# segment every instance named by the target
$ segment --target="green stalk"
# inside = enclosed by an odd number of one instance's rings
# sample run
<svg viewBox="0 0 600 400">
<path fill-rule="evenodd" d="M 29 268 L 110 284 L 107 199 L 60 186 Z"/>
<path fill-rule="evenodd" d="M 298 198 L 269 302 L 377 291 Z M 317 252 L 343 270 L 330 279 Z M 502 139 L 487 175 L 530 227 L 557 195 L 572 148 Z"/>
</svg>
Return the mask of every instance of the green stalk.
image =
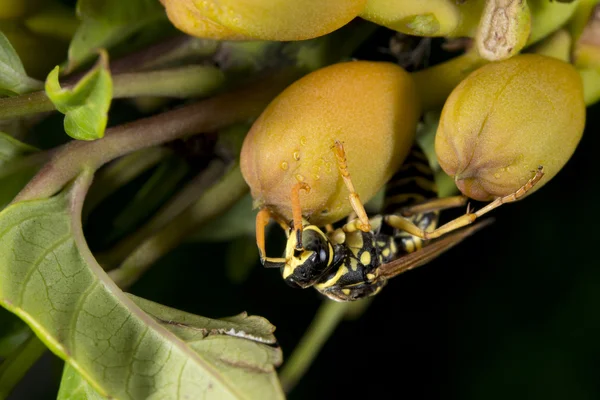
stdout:
<svg viewBox="0 0 600 400">
<path fill-rule="evenodd" d="M 225 170 L 225 166 L 223 162 L 215 160 L 203 171 L 193 179 L 166 204 L 150 219 L 141 227 L 116 244 L 109 252 L 103 255 L 98 255 L 101 264 L 106 268 L 121 262 L 129 255 L 142 243 L 151 236 L 167 225 L 182 212 L 197 201 L 218 179 L 224 175 Z"/>
<path fill-rule="evenodd" d="M 95 207 L 112 194 L 120 187 L 123 186 L 164 159 L 168 155 L 172 153 L 169 149 L 161 147 L 155 147 L 137 151 L 127 155 L 107 166 L 97 174 L 91 187 L 86 197 L 84 208 L 83 219 L 85 220 L 89 214 Z"/>
<path fill-rule="evenodd" d="M 223 213 L 236 203 L 248 190 L 247 186 L 241 174 L 240 167 L 236 166 L 217 183 L 207 190 L 205 194 L 190 207 L 173 219 L 158 232 L 146 240 L 131 253 L 117 269 L 110 271 L 109 275 L 121 288 L 126 289 L 138 280 L 149 268 L 155 261 L 170 251 L 182 242 L 185 237 L 196 230 L 205 223 Z"/>
<path fill-rule="evenodd" d="M 332 334 L 339 323 L 343 319 L 352 303 L 341 303 L 328 300 L 324 300 L 315 317 L 299 343 L 290 357 L 283 367 L 280 374 L 280 380 L 283 388 L 286 393 L 290 392 L 307 370 L 325 343 Z"/>
<path fill-rule="evenodd" d="M 0 365 L 0 399 L 7 399 L 10 393 L 36 361 L 43 355 L 48 348 L 33 334 Z"/>
<path fill-rule="evenodd" d="M 156 71 L 118 74 L 113 76 L 113 98 L 127 98 L 143 96 L 155 96 L 180 98 L 203 97 L 212 94 L 225 83 L 225 76 L 218 68 L 205 66 L 190 66 L 186 67 L 175 68 Z M 5 119 L 19 117 L 37 113 L 53 111 L 55 107 L 44 91 L 40 91 L 13 97 L 0 99 L 0 119 Z M 65 85 L 66 89 L 73 85 Z"/>
</svg>

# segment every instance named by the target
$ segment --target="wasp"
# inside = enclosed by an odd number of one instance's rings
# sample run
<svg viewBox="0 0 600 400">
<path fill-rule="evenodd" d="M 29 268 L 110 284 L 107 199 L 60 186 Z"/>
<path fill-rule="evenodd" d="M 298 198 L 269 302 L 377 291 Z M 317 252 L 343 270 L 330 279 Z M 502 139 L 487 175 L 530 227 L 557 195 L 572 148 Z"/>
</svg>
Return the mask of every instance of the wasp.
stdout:
<svg viewBox="0 0 600 400">
<path fill-rule="evenodd" d="M 539 167 L 534 176 L 516 192 L 493 201 L 476 212 L 472 212 L 468 206 L 465 214 L 441 226 L 438 225 L 440 211 L 465 205 L 468 199 L 464 196 L 438 198 L 433 172 L 426 157 L 418 146 L 414 146 L 405 162 L 386 185 L 384 206 L 382 214 L 369 218 L 352 184 L 342 143 L 336 142 L 333 147 L 341 176 L 350 193 L 349 198 L 356 215 L 350 216 L 344 225 L 336 229 L 329 225 L 321 229 L 302 217 L 299 195 L 300 190 L 310 191 L 306 184 L 300 182 L 292 188 L 291 198 L 294 220 L 289 224 L 278 221 L 286 231 L 288 239 L 283 259 L 265 257 L 264 228 L 270 217 L 268 210 L 262 209 L 257 216 L 257 242 L 263 265 L 268 268 L 279 268 L 286 283 L 293 287 L 304 288 L 312 287 L 332 300 L 343 302 L 356 300 L 375 295 L 380 292 L 390 278 L 427 263 L 491 222 L 490 219 L 471 225 L 477 219 L 500 205 L 518 200 L 543 177 L 543 168 Z"/>
</svg>

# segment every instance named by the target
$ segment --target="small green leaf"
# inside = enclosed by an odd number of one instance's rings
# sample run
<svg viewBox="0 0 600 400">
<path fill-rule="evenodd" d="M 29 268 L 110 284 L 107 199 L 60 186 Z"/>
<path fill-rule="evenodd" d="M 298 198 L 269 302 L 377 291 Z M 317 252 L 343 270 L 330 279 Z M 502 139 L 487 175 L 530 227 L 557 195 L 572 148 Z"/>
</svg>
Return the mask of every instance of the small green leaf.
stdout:
<svg viewBox="0 0 600 400">
<path fill-rule="evenodd" d="M 7 96 L 17 95 L 39 90 L 43 87 L 43 83 L 28 76 L 18 55 L 6 36 L 0 31 L 0 95 L 9 95 Z"/>
<path fill-rule="evenodd" d="M 82 140 L 95 140 L 103 137 L 107 124 L 108 112 L 112 98 L 112 80 L 108 66 L 107 54 L 102 51 L 100 59 L 96 66 L 85 75 L 73 88 L 66 89 L 60 88 L 58 66 L 48 75 L 45 87 L 46 93 L 58 111 L 65 114 L 64 127 L 67 134 L 75 139 Z"/>
<path fill-rule="evenodd" d="M 69 71 L 89 60 L 99 48 L 109 48 L 150 24 L 166 17 L 164 10 L 158 0 L 79 0 L 77 4 L 77 14 L 82 22 L 75 34 L 69 48 Z"/>
<path fill-rule="evenodd" d="M 274 368 L 282 359 L 272 334 L 274 329 L 264 318 L 241 315 L 220 320 L 206 319 L 124 294 L 97 263 L 86 244 L 81 225 L 81 209 L 92 175 L 85 171 L 71 186 L 52 198 L 15 203 L 0 213 L 0 304 L 16 314 L 27 323 L 52 351 L 69 363 L 100 395 L 121 399 L 175 398 L 234 399 L 284 399 Z"/>
<path fill-rule="evenodd" d="M 4 133 L 0 132 L 0 211 L 13 200 L 13 199 L 32 177 L 37 172 L 39 164 L 34 162 L 27 162 L 26 156 L 36 153 L 37 149 L 22 143 L 8 135 Z"/>
</svg>

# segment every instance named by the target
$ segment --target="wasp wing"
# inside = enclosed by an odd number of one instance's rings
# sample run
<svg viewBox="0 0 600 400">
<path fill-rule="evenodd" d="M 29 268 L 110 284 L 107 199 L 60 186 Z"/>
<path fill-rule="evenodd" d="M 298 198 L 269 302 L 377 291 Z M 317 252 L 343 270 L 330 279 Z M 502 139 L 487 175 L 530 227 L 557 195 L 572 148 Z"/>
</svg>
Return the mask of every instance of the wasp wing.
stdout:
<svg viewBox="0 0 600 400">
<path fill-rule="evenodd" d="M 438 239 L 433 240 L 421 249 L 403 256 L 389 263 L 381 265 L 377 270 L 377 276 L 389 279 L 407 271 L 423 265 L 429 262 L 481 229 L 493 222 L 493 218 L 489 218 L 478 223 L 445 235 Z"/>
</svg>

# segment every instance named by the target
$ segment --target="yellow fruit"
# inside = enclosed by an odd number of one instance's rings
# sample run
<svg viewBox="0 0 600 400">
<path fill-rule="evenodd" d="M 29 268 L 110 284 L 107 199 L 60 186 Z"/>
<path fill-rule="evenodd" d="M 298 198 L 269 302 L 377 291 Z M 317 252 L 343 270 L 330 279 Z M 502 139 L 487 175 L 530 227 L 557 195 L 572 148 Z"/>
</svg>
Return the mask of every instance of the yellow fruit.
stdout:
<svg viewBox="0 0 600 400">
<path fill-rule="evenodd" d="M 327 34 L 345 25 L 357 16 L 365 6 L 366 0 L 219 0 L 161 0 L 172 23 L 179 29 L 193 36 L 218 39 L 237 40 L 255 39 L 284 41 L 309 39 Z"/>
<path fill-rule="evenodd" d="M 295 82 L 273 100 L 253 125 L 244 142 L 241 154 L 241 166 L 244 177 L 250 188 L 257 207 L 266 207 L 287 220 L 292 220 L 290 197 L 292 187 L 299 181 L 307 183 L 311 189 L 309 193 L 299 192 L 303 215 L 316 225 L 332 223 L 348 215 L 352 211 L 348 198 L 349 194 L 340 175 L 335 155 L 332 149 L 336 140 L 343 143 L 352 180 L 362 200 L 366 202 L 381 188 L 402 163 L 412 144 L 419 114 L 416 89 L 411 77 L 405 70 L 391 63 L 354 61 L 336 64 L 316 71 Z"/>
<path fill-rule="evenodd" d="M 454 89 L 444 106 L 436 135 L 435 148 L 440 165 L 447 174 L 453 176 L 458 187 L 465 195 L 477 200 L 488 201 L 500 196 L 511 194 L 532 178 L 538 166 L 543 166 L 545 175 L 528 194 L 540 188 L 560 170 L 572 155 L 582 135 L 585 122 L 585 109 L 581 79 L 577 72 L 571 65 L 559 60 L 541 55 L 528 54 L 517 56 L 507 60 L 485 65 L 472 73 Z"/>
</svg>

